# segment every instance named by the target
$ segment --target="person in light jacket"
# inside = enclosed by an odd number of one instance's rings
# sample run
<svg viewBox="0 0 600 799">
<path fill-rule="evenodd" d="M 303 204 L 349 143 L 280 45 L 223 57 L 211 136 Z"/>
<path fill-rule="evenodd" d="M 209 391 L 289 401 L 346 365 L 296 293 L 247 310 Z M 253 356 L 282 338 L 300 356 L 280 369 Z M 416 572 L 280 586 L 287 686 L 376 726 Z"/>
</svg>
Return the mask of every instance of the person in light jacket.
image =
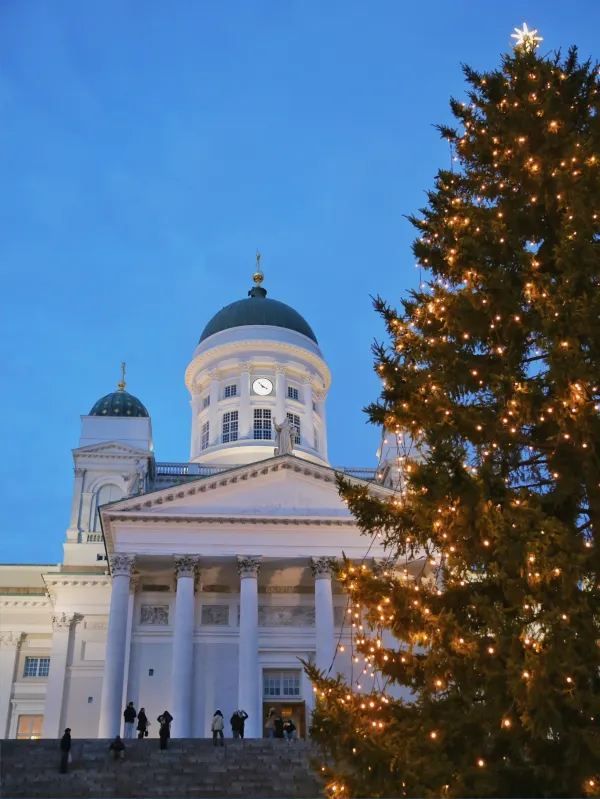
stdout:
<svg viewBox="0 0 600 799">
<path fill-rule="evenodd" d="M 224 747 L 224 735 L 223 731 L 224 727 L 224 720 L 223 715 L 221 711 L 217 709 L 213 717 L 211 727 L 213 739 L 213 745 L 217 747 L 217 739 L 220 738 L 220 745 Z"/>
</svg>

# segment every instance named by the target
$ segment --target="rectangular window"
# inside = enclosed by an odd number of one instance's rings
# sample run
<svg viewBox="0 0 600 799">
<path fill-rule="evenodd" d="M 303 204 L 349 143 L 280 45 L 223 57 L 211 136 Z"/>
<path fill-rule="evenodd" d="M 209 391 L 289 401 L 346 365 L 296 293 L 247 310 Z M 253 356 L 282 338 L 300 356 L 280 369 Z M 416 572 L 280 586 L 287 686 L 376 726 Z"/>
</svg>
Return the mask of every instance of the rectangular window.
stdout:
<svg viewBox="0 0 600 799">
<path fill-rule="evenodd" d="M 225 443 L 237 441 L 238 437 L 238 411 L 224 412 L 222 423 L 222 443 Z"/>
<path fill-rule="evenodd" d="M 315 450 L 319 450 L 319 442 L 318 433 L 316 429 L 314 432 L 314 448 Z"/>
<path fill-rule="evenodd" d="M 208 448 L 209 444 L 209 422 L 207 421 L 202 425 L 201 432 L 201 450 Z"/>
<path fill-rule="evenodd" d="M 17 725 L 16 737 L 18 740 L 35 739 L 41 738 L 43 721 L 43 715 L 19 715 Z"/>
<path fill-rule="evenodd" d="M 287 394 L 288 398 L 297 401 L 299 401 L 299 392 L 298 388 L 292 386 L 288 386 L 287 390 Z"/>
<path fill-rule="evenodd" d="M 236 384 L 233 384 L 225 386 L 224 393 L 224 397 L 226 398 L 233 397 L 237 396 L 237 386 Z"/>
<path fill-rule="evenodd" d="M 50 659 L 49 657 L 26 657 L 24 666 L 23 677 L 47 677 L 49 673 Z"/>
<path fill-rule="evenodd" d="M 272 430 L 271 409 L 254 408 L 254 439 L 271 440 L 272 438 Z"/>
<path fill-rule="evenodd" d="M 300 417 L 296 414 L 291 413 L 287 412 L 287 417 L 290 424 L 294 430 L 294 444 L 301 444 L 301 436 Z"/>
<path fill-rule="evenodd" d="M 210 395 L 208 394 L 202 398 L 202 408 L 204 409 L 210 406 Z"/>
<path fill-rule="evenodd" d="M 301 680 L 300 670 L 277 670 L 265 669 L 263 672 L 263 694 L 264 698 L 289 697 L 299 697 Z"/>
</svg>

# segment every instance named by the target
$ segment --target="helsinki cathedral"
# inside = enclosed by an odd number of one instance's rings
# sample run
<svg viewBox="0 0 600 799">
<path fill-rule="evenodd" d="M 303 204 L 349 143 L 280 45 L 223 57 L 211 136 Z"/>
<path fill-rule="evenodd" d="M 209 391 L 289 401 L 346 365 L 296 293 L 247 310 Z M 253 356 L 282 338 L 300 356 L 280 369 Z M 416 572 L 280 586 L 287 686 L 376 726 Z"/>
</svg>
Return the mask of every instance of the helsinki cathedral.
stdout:
<svg viewBox="0 0 600 799">
<path fill-rule="evenodd" d="M 383 498 L 392 495 L 392 460 L 378 470 L 332 468 L 328 460 L 326 402 L 331 376 L 312 327 L 295 309 L 267 296 L 258 264 L 248 296 L 223 307 L 205 325 L 184 376 L 191 400 L 191 437 L 189 462 L 163 463 L 155 458 L 150 415 L 143 402 L 126 390 L 124 374 L 117 390 L 99 399 L 81 419 L 81 435 L 74 453 L 73 493 L 62 564 L 0 565 L 0 738 L 59 737 L 68 725 L 76 738 L 110 737 L 120 732 L 126 702 L 144 707 L 152 723 L 150 735 L 158 735 L 156 717 L 166 708 L 173 714 L 173 737 L 207 737 L 214 710 L 221 709 L 227 722 L 235 708 L 247 711 L 246 737 L 261 737 L 269 708 L 294 719 L 300 736 L 307 735 L 314 696 L 299 659 L 312 660 L 322 669 L 356 681 L 357 669 L 348 646 L 351 624 L 347 600 L 332 575 L 332 564 L 342 554 L 359 561 L 385 554 L 362 535 L 336 489 L 336 470 Z"/>
</svg>

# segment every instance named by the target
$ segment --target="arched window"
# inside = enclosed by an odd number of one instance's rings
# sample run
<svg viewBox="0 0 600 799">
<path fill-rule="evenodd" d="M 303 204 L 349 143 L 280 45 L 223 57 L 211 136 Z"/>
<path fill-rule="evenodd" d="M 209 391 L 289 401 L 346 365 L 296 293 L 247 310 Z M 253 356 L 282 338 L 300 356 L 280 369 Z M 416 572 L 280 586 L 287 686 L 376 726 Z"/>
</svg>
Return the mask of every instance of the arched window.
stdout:
<svg viewBox="0 0 600 799">
<path fill-rule="evenodd" d="M 95 532 L 101 530 L 98 510 L 99 507 L 107 503 L 116 501 L 124 497 L 124 492 L 119 486 L 112 484 L 106 484 L 101 486 L 99 490 L 95 493 L 92 511 L 92 523 L 91 530 Z"/>
</svg>

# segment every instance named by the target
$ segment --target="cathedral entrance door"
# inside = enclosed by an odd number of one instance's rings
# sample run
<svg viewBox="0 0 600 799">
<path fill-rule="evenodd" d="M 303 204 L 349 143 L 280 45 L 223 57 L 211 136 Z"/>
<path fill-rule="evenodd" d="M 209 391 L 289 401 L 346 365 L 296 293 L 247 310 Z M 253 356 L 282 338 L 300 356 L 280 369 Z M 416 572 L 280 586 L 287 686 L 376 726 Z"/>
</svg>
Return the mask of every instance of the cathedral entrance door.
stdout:
<svg viewBox="0 0 600 799">
<path fill-rule="evenodd" d="M 296 728 L 296 737 L 301 738 L 306 738 L 306 722 L 305 701 L 267 701 L 263 702 L 263 737 L 267 736 L 265 725 L 271 708 L 275 709 L 276 714 L 280 716 L 284 722 L 288 719 L 291 718 Z"/>
</svg>

